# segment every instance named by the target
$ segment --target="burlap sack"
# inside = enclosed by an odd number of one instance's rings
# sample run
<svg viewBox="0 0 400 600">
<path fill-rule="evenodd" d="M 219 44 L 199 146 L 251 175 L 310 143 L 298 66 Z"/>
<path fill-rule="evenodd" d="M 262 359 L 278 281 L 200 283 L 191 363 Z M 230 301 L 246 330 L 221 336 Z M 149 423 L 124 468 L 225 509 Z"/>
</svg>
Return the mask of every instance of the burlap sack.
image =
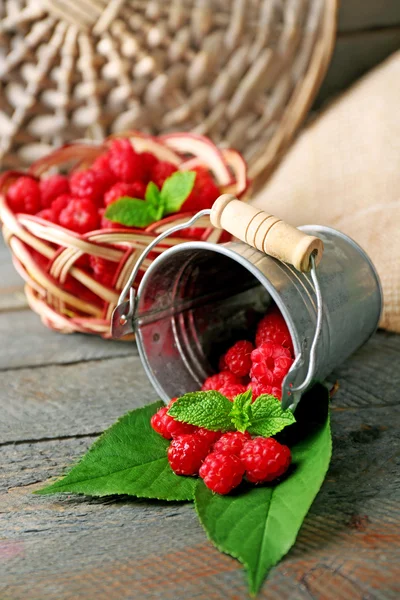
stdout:
<svg viewBox="0 0 400 600">
<path fill-rule="evenodd" d="M 254 200 L 255 204 L 295 225 L 306 224 L 321 224 L 333 226 L 351 236 L 367 251 L 377 268 L 381 279 L 384 293 L 384 309 L 381 326 L 390 330 L 400 332 L 400 51 L 366 76 L 336 101 L 312 123 L 306 128 L 289 152 L 274 175 Z"/>
</svg>

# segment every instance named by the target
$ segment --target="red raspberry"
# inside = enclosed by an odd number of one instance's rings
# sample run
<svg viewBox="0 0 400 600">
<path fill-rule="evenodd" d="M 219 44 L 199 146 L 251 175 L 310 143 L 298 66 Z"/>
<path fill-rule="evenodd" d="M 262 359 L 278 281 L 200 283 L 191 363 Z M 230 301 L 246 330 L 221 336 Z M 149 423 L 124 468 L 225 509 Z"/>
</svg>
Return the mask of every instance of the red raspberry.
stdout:
<svg viewBox="0 0 400 600">
<path fill-rule="evenodd" d="M 106 193 L 104 197 L 104 204 L 107 206 L 120 198 L 125 196 L 135 198 L 144 199 L 146 190 L 146 187 L 144 183 L 140 181 L 135 182 L 131 183 L 120 182 L 113 185 Z"/>
<path fill-rule="evenodd" d="M 196 431 L 197 428 L 195 426 L 180 422 L 176 420 L 168 414 L 169 406 L 161 408 L 151 419 L 151 425 L 155 431 L 161 435 L 166 439 L 170 439 L 185 434 L 190 434 Z"/>
<path fill-rule="evenodd" d="M 153 166 L 151 173 L 151 180 L 157 185 L 159 189 L 161 189 L 166 179 L 178 170 L 176 166 L 166 161 L 160 161 Z"/>
<path fill-rule="evenodd" d="M 50 208 L 46 208 L 44 209 L 43 209 L 37 213 L 36 212 L 36 217 L 52 222 L 55 222 L 54 213 Z"/>
<path fill-rule="evenodd" d="M 38 182 L 31 177 L 25 176 L 21 176 L 11 184 L 7 192 L 7 201 L 10 208 L 13 212 L 18 213 L 36 214 L 41 208 L 41 203 L 40 188 Z"/>
<path fill-rule="evenodd" d="M 245 470 L 239 458 L 236 456 L 218 452 L 211 452 L 205 459 L 199 471 L 199 475 L 203 479 L 206 486 L 214 492 L 221 494 L 227 494 L 241 483 Z"/>
<path fill-rule="evenodd" d="M 244 377 L 248 375 L 252 366 L 251 354 L 254 349 L 253 343 L 244 340 L 236 342 L 225 354 L 225 362 L 229 370 L 236 375 L 240 377 Z"/>
<path fill-rule="evenodd" d="M 256 335 L 256 345 L 259 346 L 266 342 L 274 342 L 274 343 L 285 347 L 289 349 L 293 357 L 294 354 L 293 345 L 289 330 L 283 317 L 277 308 L 275 307 L 265 315 L 258 325 Z"/>
<path fill-rule="evenodd" d="M 246 389 L 245 385 L 238 383 L 225 383 L 219 390 L 219 392 L 225 396 L 230 400 L 233 401 L 233 399 L 239 394 L 243 394 L 246 390 Z"/>
<path fill-rule="evenodd" d="M 62 195 L 58 197 L 53 201 L 51 205 L 51 209 L 54 215 L 55 222 L 58 222 L 59 216 L 62 210 L 67 207 L 67 206 L 72 199 L 74 199 L 72 195 L 68 194 L 62 194 Z"/>
<path fill-rule="evenodd" d="M 106 286 L 112 287 L 113 281 L 116 273 L 117 267 L 117 263 L 108 260 L 101 257 L 91 255 L 89 259 L 90 266 L 93 270 L 94 275 L 96 280 Z"/>
<path fill-rule="evenodd" d="M 204 439 L 208 442 L 210 446 L 220 438 L 222 434 L 220 431 L 212 431 L 205 428 L 198 428 L 196 432 L 196 434 Z"/>
<path fill-rule="evenodd" d="M 251 389 L 253 393 L 253 401 L 261 395 L 265 394 L 272 395 L 281 400 L 282 391 L 280 386 L 273 386 L 265 385 L 259 382 L 255 378 L 248 384 L 247 389 Z"/>
<path fill-rule="evenodd" d="M 245 443 L 240 454 L 240 458 L 246 470 L 246 476 L 247 480 L 253 483 L 261 483 L 271 481 L 283 475 L 288 468 L 291 462 L 291 453 L 289 448 L 281 444 L 272 438 L 257 437 Z"/>
<path fill-rule="evenodd" d="M 143 162 L 144 178 L 145 179 L 143 180 L 147 182 L 151 180 L 152 171 L 155 166 L 159 161 L 157 157 L 153 154 L 149 152 L 144 152 L 140 154 Z"/>
<path fill-rule="evenodd" d="M 67 206 L 60 212 L 58 220 L 60 225 L 66 228 L 81 234 L 91 231 L 97 228 L 99 224 L 99 220 L 97 208 L 90 200 L 83 198 L 74 198 L 69 201 Z"/>
<path fill-rule="evenodd" d="M 244 445 L 251 437 L 248 432 L 243 433 L 238 431 L 228 432 L 222 435 L 219 440 L 215 442 L 213 448 L 213 452 L 228 454 L 239 456 L 242 449 Z"/>
<path fill-rule="evenodd" d="M 293 362 L 290 352 L 288 349 L 272 342 L 266 342 L 262 344 L 251 353 L 251 357 L 253 364 L 251 370 L 251 377 L 261 383 L 276 387 L 283 379 L 289 370 Z"/>
<path fill-rule="evenodd" d="M 124 138 L 114 140 L 110 148 L 109 159 L 110 168 L 116 177 L 120 180 L 128 183 L 140 180 L 145 181 L 145 175 L 144 162 L 141 155 L 134 150 L 129 140 Z"/>
<path fill-rule="evenodd" d="M 209 448 L 208 442 L 201 437 L 195 434 L 187 434 L 179 436 L 172 440 L 168 450 L 168 457 L 169 463 L 173 471 L 178 475 L 197 475 L 204 459 L 206 458 Z"/>
<path fill-rule="evenodd" d="M 98 207 L 103 206 L 103 199 L 105 192 L 109 189 L 113 182 L 111 181 L 109 176 L 106 172 L 98 170 L 89 169 L 84 171 L 79 171 L 72 174 L 70 180 L 70 184 L 71 192 L 75 197 L 89 199 Z"/>
<path fill-rule="evenodd" d="M 69 193 L 70 190 L 68 178 L 62 175 L 57 174 L 48 178 L 41 180 L 39 185 L 41 194 L 41 203 L 43 208 L 49 208 L 54 200 L 61 195 Z"/>
<path fill-rule="evenodd" d="M 192 191 L 180 209 L 181 212 L 195 212 L 207 208 L 211 208 L 215 200 L 219 197 L 221 193 L 207 168 L 203 167 L 197 167 L 192 170 L 196 172 L 195 182 Z"/>
<path fill-rule="evenodd" d="M 227 383 L 238 384 L 242 381 L 237 377 L 230 371 L 223 371 L 209 377 L 205 380 L 201 389 L 203 391 L 215 390 L 218 391 Z"/>
</svg>

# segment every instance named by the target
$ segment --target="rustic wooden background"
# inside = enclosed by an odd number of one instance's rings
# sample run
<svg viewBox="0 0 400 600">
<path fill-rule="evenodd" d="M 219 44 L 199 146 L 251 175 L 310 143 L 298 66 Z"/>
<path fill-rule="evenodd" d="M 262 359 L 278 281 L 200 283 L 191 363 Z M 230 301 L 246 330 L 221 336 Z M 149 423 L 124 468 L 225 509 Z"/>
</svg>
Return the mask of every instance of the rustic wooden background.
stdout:
<svg viewBox="0 0 400 600">
<path fill-rule="evenodd" d="M 48 331 L 27 308 L 20 279 L 14 271 L 6 248 L 0 243 L 0 600 L 153 599 L 239 600 L 247 597 L 244 572 L 238 562 L 217 552 L 206 539 L 191 504 L 165 503 L 123 498 L 95 500 L 72 497 L 38 497 L 31 494 L 49 478 L 61 474 L 73 460 L 78 458 L 101 432 L 126 411 L 155 399 L 141 366 L 134 344 L 105 341 L 81 335 L 64 336 Z M 380 332 L 332 375 L 331 380 L 339 379 L 341 387 L 333 402 L 334 453 L 328 477 L 302 528 L 297 543 L 284 561 L 271 572 L 259 598 L 283 600 L 394 600 L 400 597 L 399 500 L 400 409 L 398 392 L 400 381 L 400 336 Z M 400 46 L 400 2 L 396 0 L 344 0 L 340 12 L 338 41 L 331 67 L 317 101 L 317 106 Z"/>
</svg>

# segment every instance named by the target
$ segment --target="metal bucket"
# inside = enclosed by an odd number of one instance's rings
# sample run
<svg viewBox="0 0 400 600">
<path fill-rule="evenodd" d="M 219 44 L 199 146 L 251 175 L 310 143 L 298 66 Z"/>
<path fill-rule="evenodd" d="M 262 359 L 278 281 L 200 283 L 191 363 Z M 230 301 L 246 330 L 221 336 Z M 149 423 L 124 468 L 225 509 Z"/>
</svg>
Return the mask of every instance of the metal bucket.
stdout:
<svg viewBox="0 0 400 600">
<path fill-rule="evenodd" d="M 265 313 L 270 303 L 275 302 L 286 321 L 293 340 L 296 360 L 283 383 L 283 390 L 300 389 L 303 383 L 323 379 L 368 339 L 377 328 L 382 306 L 382 294 L 378 275 L 366 253 L 350 238 L 332 228 L 317 226 L 306 226 L 298 229 L 321 238 L 325 247 L 324 256 L 317 270 L 322 303 L 317 301 L 316 282 L 312 277 L 241 242 L 234 242 L 220 245 L 204 242 L 189 242 L 171 248 L 158 257 L 148 269 L 139 287 L 133 318 L 139 352 L 146 372 L 156 391 L 164 401 L 200 388 L 205 378 L 217 370 L 218 358 L 230 345 L 239 339 L 249 339 L 254 335 L 257 322 Z M 282 394 L 283 405 L 295 407 L 300 395 Z M 321 314 L 318 325 L 320 334 L 316 338 L 318 303 Z M 315 352 L 310 354 L 313 340 L 315 340 Z"/>
</svg>

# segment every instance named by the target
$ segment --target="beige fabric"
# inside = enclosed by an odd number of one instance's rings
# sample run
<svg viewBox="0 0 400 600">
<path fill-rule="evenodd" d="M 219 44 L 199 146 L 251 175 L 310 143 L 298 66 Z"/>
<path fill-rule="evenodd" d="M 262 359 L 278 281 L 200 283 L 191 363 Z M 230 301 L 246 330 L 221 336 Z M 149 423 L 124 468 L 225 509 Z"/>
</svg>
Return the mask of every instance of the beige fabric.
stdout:
<svg viewBox="0 0 400 600">
<path fill-rule="evenodd" d="M 306 224 L 321 224 L 330 225 L 353 237 L 368 253 L 379 271 L 384 291 L 384 313 L 380 326 L 400 333 L 400 51 L 360 81 L 335 102 L 303 132 L 265 188 L 256 196 L 255 204 L 295 225 Z"/>
</svg>

